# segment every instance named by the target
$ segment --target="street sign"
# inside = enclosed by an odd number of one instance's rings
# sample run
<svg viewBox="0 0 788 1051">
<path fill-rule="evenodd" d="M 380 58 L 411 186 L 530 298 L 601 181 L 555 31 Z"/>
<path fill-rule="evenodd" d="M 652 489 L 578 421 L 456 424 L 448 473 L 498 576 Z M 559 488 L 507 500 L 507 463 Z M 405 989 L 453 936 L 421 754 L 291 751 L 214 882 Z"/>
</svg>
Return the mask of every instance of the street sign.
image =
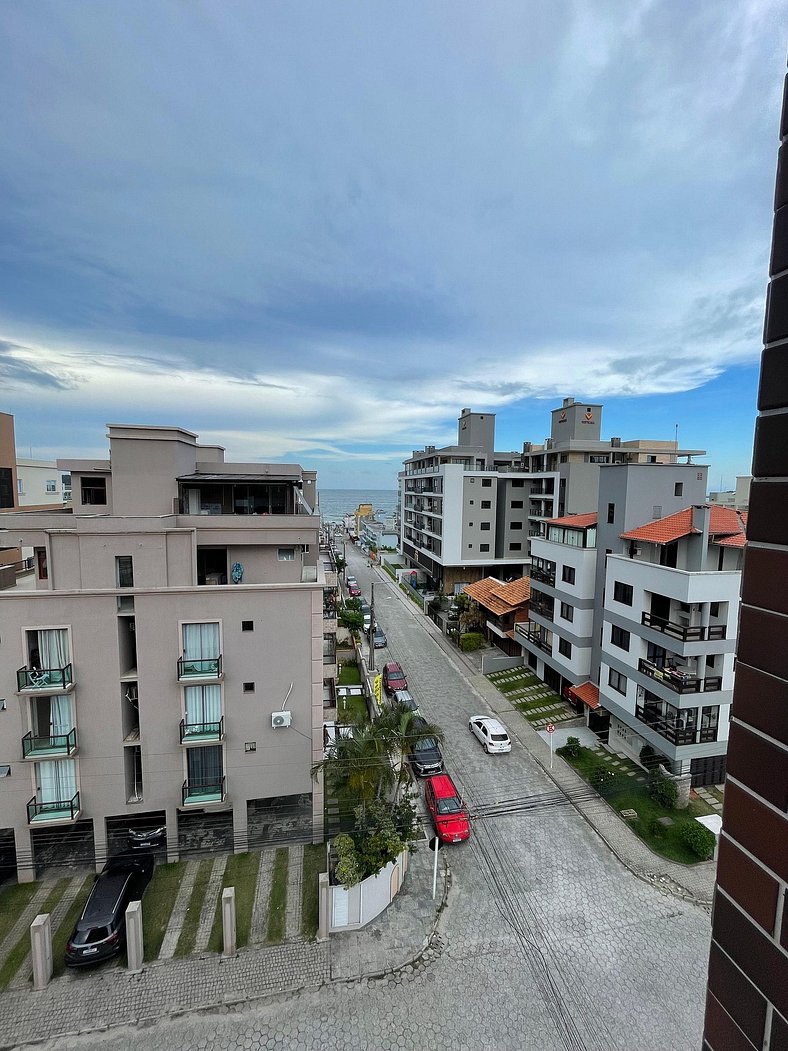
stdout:
<svg viewBox="0 0 788 1051">
<path fill-rule="evenodd" d="M 441 849 L 442 844 L 436 835 L 429 840 L 429 850 L 436 851 Z"/>
<path fill-rule="evenodd" d="M 548 723 L 546 727 L 546 731 L 550 734 L 554 733 L 555 729 L 555 725 L 552 723 Z"/>
</svg>

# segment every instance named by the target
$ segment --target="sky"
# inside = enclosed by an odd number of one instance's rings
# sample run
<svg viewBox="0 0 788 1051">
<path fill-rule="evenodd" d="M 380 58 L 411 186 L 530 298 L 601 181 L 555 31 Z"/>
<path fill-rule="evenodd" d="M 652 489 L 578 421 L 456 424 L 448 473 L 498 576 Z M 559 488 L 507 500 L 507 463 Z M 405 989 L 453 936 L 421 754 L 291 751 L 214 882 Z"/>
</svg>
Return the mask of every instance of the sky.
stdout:
<svg viewBox="0 0 788 1051">
<path fill-rule="evenodd" d="M 320 488 L 396 488 L 396 473 L 412 450 L 455 442 L 460 409 L 497 413 L 496 448 L 510 451 L 550 434 L 550 411 L 567 396 L 604 403 L 603 437 L 672 439 L 678 423 L 680 446 L 705 449 L 711 488 L 729 488 L 750 469 L 788 23 L 788 0 L 550 0 L 299 3 L 149 0 L 120 5 L 98 0 L 3 0 L 0 17 L 0 411 L 14 413 L 19 456 L 106 457 L 106 423 L 177 424 L 227 448 L 228 461 L 292 461 L 317 470 Z"/>
</svg>

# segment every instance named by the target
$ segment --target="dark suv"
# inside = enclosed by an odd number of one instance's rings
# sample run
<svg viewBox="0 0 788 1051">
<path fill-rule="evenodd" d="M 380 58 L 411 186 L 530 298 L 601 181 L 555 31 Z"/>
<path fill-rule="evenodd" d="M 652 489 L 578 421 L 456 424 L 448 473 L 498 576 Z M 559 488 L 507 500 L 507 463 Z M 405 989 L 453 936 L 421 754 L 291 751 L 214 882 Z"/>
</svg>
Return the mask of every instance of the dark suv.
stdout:
<svg viewBox="0 0 788 1051">
<path fill-rule="evenodd" d="M 414 740 L 410 748 L 408 759 L 415 774 L 420 777 L 425 777 L 443 772 L 443 760 L 441 751 L 436 739 L 432 737 L 427 737 L 420 740 Z M 416 717 L 411 724 L 413 731 L 418 732 L 427 725 L 423 719 Z"/>
<path fill-rule="evenodd" d="M 140 853 L 130 857 L 126 856 L 110 859 L 96 879 L 81 915 L 68 941 L 65 952 L 65 965 L 73 967 L 90 965 L 113 957 L 124 949 L 126 940 L 125 911 L 131 901 L 140 900 L 153 874 L 154 862 L 153 855 Z"/>
</svg>

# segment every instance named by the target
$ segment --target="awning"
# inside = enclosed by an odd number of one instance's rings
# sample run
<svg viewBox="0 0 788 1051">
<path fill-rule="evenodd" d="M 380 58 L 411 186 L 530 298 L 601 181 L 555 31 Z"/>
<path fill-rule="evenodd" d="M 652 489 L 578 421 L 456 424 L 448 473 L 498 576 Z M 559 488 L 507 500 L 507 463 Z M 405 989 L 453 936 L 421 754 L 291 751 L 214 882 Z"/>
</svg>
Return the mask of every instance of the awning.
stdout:
<svg viewBox="0 0 788 1051">
<path fill-rule="evenodd" d="M 569 696 L 585 704 L 592 710 L 596 709 L 600 707 L 598 686 L 589 681 L 579 685 L 568 687 L 566 691 Z"/>
</svg>

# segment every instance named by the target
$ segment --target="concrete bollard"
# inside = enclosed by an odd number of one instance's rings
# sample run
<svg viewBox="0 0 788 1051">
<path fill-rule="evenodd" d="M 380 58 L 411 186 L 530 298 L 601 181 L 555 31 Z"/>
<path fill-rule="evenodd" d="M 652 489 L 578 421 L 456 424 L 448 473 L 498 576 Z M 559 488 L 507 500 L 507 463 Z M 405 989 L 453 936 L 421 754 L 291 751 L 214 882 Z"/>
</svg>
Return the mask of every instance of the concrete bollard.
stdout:
<svg viewBox="0 0 788 1051">
<path fill-rule="evenodd" d="M 236 937 L 236 918 L 235 887 L 228 887 L 223 890 L 222 897 L 223 954 L 224 957 L 234 956 L 237 950 Z"/>
<path fill-rule="evenodd" d="M 52 976 L 53 966 L 51 920 L 49 914 L 39 914 L 34 920 L 30 927 L 32 963 L 33 967 L 33 984 L 34 990 L 42 990 L 46 988 Z"/>
<path fill-rule="evenodd" d="M 141 901 L 133 901 L 128 904 L 125 914 L 126 930 L 126 938 L 128 969 L 130 973 L 140 973 L 143 968 L 144 952 L 142 914 L 142 906 Z"/>
<path fill-rule="evenodd" d="M 329 927 L 330 923 L 329 912 L 329 904 L 330 898 L 329 889 L 329 881 L 328 872 L 319 874 L 318 881 L 319 909 L 318 940 L 323 941 L 327 940 L 329 936 Z"/>
</svg>

